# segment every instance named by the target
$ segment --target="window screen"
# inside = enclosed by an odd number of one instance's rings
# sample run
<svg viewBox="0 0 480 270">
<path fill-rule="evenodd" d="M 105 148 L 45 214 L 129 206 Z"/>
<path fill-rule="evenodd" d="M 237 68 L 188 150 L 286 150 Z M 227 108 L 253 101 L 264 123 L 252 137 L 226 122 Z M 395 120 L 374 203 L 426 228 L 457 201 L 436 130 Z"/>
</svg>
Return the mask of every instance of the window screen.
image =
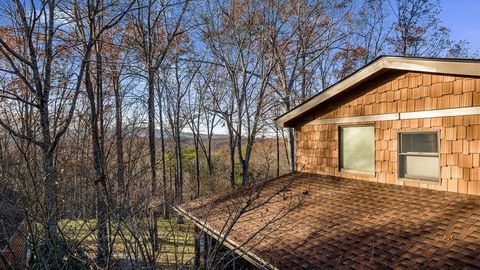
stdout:
<svg viewBox="0 0 480 270">
<path fill-rule="evenodd" d="M 400 142 L 399 173 L 400 178 L 404 178 L 421 180 L 435 182 L 439 182 L 439 169 L 438 132 L 419 132 L 417 133 L 400 133 Z"/>
<path fill-rule="evenodd" d="M 436 133 L 402 133 L 402 144 L 401 153 L 413 153 L 417 152 L 424 153 L 438 153 L 438 142 Z"/>
<path fill-rule="evenodd" d="M 374 126 L 352 126 L 350 127 L 341 127 L 340 132 L 340 146 L 341 150 L 340 161 L 340 168 L 343 170 L 350 170 L 366 172 L 374 172 L 374 166 L 375 162 L 374 155 Z"/>
</svg>

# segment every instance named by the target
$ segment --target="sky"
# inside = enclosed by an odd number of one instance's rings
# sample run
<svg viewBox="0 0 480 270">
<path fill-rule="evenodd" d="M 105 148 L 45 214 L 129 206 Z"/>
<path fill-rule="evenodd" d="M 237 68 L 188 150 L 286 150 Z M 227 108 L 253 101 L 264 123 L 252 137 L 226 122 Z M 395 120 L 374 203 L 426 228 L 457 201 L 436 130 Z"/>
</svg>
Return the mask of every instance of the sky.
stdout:
<svg viewBox="0 0 480 270">
<path fill-rule="evenodd" d="M 480 0 L 440 0 L 441 10 L 440 18 L 444 26 L 448 27 L 451 31 L 451 38 L 454 40 L 465 40 L 469 42 L 469 46 L 472 51 L 480 51 Z M 215 131 L 215 133 L 222 134 L 227 134 L 226 127 L 218 127 Z M 184 131 L 189 132 L 189 129 Z"/>
<path fill-rule="evenodd" d="M 474 50 L 480 50 L 480 0 L 440 0 L 442 10 L 440 17 L 444 25 L 445 26 L 451 29 L 451 38 L 455 40 L 460 40 L 465 39 L 470 43 L 470 47 Z"/>
</svg>

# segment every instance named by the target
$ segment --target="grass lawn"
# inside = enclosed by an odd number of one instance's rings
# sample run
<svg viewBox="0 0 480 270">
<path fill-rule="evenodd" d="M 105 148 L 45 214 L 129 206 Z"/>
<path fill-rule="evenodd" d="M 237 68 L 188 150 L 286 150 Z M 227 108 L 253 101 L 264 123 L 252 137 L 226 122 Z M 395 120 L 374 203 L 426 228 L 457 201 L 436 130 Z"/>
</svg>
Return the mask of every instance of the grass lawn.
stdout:
<svg viewBox="0 0 480 270">
<path fill-rule="evenodd" d="M 158 219 L 158 229 L 159 243 L 157 251 L 158 256 L 156 261 L 160 264 L 192 264 L 194 255 L 194 244 L 193 225 L 187 222 L 183 224 L 177 224 L 176 219 Z M 113 257 L 116 259 L 124 259 L 128 258 L 127 253 L 133 254 L 135 253 L 140 257 L 141 251 L 151 253 L 151 246 L 147 239 L 149 239 L 147 221 L 139 221 L 134 223 L 122 224 L 115 222 L 110 223 L 111 238 L 114 239 L 113 250 Z M 63 219 L 59 224 L 61 231 L 65 238 L 73 240 L 81 241 L 82 247 L 86 250 L 89 257 L 94 259 L 96 248 L 96 242 L 97 238 L 95 230 L 96 226 L 96 220 L 81 220 Z"/>
</svg>

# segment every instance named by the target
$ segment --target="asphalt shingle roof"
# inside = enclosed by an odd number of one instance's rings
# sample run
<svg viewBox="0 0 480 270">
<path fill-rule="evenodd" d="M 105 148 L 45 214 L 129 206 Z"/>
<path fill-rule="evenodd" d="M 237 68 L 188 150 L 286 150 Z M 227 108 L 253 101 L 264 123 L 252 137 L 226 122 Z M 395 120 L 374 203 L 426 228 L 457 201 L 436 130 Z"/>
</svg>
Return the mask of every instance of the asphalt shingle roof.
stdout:
<svg viewBox="0 0 480 270">
<path fill-rule="evenodd" d="M 473 268 L 480 268 L 480 197 L 476 196 L 348 179 L 329 176 L 299 173 L 295 173 L 246 188 L 181 205 L 179 209 L 198 221 L 203 222 L 213 231 L 226 235 L 230 242 L 279 269 L 293 269 L 356 268 Z M 235 224 L 231 230 L 225 224 Z"/>
</svg>

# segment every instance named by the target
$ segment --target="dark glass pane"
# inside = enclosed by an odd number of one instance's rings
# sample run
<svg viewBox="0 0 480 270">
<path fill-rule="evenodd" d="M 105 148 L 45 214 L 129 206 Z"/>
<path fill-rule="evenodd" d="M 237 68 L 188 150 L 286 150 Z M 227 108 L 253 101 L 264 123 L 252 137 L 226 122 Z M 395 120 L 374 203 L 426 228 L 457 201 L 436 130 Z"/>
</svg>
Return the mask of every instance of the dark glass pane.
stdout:
<svg viewBox="0 0 480 270">
<path fill-rule="evenodd" d="M 402 133 L 401 136 L 401 152 L 404 153 L 412 152 L 433 153 L 438 153 L 438 142 L 437 133 Z"/>
</svg>

